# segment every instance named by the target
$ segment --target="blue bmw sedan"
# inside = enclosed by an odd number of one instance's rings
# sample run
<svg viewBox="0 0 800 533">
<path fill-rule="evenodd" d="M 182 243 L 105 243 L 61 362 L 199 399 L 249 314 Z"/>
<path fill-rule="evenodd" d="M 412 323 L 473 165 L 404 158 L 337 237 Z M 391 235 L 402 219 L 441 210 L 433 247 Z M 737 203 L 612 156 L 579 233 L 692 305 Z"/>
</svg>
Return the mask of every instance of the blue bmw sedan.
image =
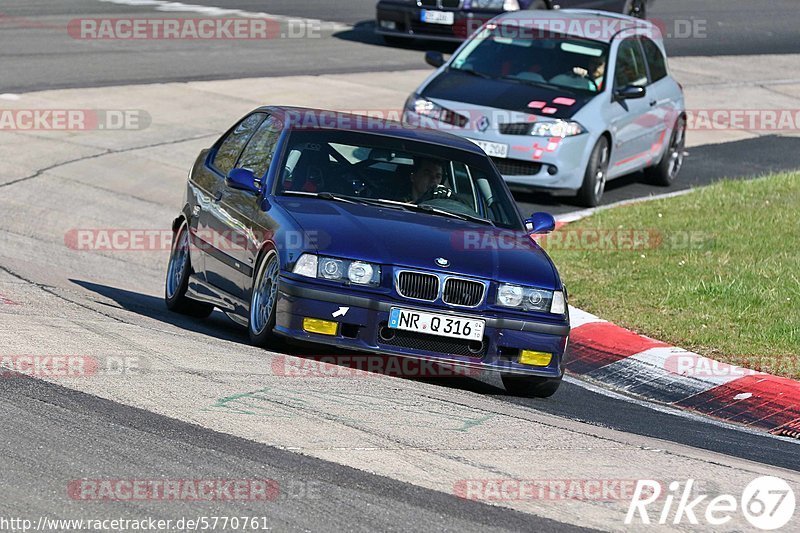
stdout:
<svg viewBox="0 0 800 533">
<path fill-rule="evenodd" d="M 202 151 L 190 171 L 184 204 L 173 224 L 174 237 L 166 278 L 165 298 L 168 309 L 198 317 L 208 316 L 215 307 L 249 330 L 250 340 L 265 347 L 278 336 L 360 352 L 407 357 L 498 372 L 511 394 L 546 397 L 556 392 L 563 374 L 562 361 L 570 330 L 566 291 L 553 262 L 533 237 L 552 231 L 555 224 L 550 214 L 536 213 L 523 220 L 507 186 L 489 157 L 475 143 L 449 134 L 361 116 L 298 108 L 262 107 L 245 116 L 209 148 Z"/>
</svg>

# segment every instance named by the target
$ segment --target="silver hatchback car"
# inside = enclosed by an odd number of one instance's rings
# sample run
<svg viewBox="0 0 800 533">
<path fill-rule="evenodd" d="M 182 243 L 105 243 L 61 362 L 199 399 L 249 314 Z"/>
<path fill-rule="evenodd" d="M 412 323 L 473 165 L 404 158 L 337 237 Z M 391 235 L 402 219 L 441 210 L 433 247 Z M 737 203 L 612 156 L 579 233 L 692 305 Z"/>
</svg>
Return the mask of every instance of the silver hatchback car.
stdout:
<svg viewBox="0 0 800 533">
<path fill-rule="evenodd" d="M 683 165 L 686 121 L 683 89 L 670 75 L 661 32 L 652 23 L 631 17 L 592 10 L 561 10 L 557 11 L 522 11 L 503 14 L 486 23 L 446 61 L 440 53 L 427 52 L 426 61 L 437 68 L 407 100 L 402 119 L 408 124 L 444 129 L 472 140 L 490 156 L 512 189 L 549 191 L 576 195 L 583 206 L 597 206 L 609 180 L 641 170 L 655 183 L 668 187 L 675 179 Z"/>
</svg>

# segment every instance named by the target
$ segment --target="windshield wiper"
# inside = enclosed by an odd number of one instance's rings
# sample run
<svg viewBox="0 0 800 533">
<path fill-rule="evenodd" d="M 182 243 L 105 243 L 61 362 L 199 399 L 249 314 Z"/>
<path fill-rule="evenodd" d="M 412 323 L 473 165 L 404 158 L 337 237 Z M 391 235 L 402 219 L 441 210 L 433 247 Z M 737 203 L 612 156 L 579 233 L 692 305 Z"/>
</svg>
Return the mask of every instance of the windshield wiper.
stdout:
<svg viewBox="0 0 800 533">
<path fill-rule="evenodd" d="M 486 79 L 494 79 L 493 77 L 487 74 L 477 71 L 472 68 L 457 68 L 449 67 L 448 70 L 450 70 L 467 73 L 468 74 Z"/>
<path fill-rule="evenodd" d="M 355 201 L 350 197 L 337 195 L 327 192 L 321 192 L 321 193 L 301 191 L 293 191 L 287 190 L 282 192 L 283 195 L 290 195 L 314 197 L 323 199 L 328 200 L 337 201 L 347 203 L 356 204 L 360 202 Z"/>
<path fill-rule="evenodd" d="M 572 93 L 570 88 L 547 82 L 543 81 L 530 80 L 522 78 L 517 77 L 513 75 L 504 75 L 497 79 L 507 80 L 527 85 L 538 86 L 542 86 L 556 89 L 566 91 Z"/>
<path fill-rule="evenodd" d="M 494 221 L 477 216 L 461 213 L 456 213 L 424 204 L 418 204 L 381 199 L 371 199 L 359 198 L 360 201 L 369 204 L 400 208 L 416 212 L 422 212 L 440 215 L 467 221 L 470 221 L 495 226 Z"/>
</svg>

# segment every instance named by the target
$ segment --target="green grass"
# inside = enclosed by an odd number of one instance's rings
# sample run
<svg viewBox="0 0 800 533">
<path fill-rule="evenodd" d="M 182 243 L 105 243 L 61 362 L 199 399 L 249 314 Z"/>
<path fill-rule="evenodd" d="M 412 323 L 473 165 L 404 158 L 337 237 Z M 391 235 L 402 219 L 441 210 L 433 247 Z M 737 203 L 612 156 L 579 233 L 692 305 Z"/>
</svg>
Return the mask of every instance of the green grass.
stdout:
<svg viewBox="0 0 800 533">
<path fill-rule="evenodd" d="M 793 378 L 800 378 L 800 171 L 744 181 L 723 181 L 682 196 L 609 209 L 567 226 L 546 245 L 570 291 L 571 304 L 636 332 L 727 362 Z M 651 243 L 660 241 L 660 245 L 626 249 L 591 250 L 576 244 L 575 235 L 587 234 L 587 230 L 620 231 L 623 236 L 629 230 L 648 231 Z"/>
</svg>

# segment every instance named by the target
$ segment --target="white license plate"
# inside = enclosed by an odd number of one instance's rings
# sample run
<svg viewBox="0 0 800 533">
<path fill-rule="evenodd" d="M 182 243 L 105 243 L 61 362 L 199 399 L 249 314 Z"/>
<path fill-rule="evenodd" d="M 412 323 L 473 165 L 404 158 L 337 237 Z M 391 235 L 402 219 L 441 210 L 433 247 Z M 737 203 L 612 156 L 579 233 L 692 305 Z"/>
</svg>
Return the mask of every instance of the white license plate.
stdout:
<svg viewBox="0 0 800 533">
<path fill-rule="evenodd" d="M 392 308 L 389 317 L 389 328 L 398 329 L 448 337 L 479 341 L 483 339 L 485 320 L 430 313 L 398 308 Z"/>
<path fill-rule="evenodd" d="M 482 140 L 468 139 L 480 147 L 487 155 L 492 157 L 507 158 L 508 154 L 508 144 L 480 141 Z"/>
<path fill-rule="evenodd" d="M 435 24 L 452 25 L 454 24 L 454 13 L 452 12 L 434 11 L 422 9 L 421 12 L 421 21 L 427 23 Z"/>
</svg>

